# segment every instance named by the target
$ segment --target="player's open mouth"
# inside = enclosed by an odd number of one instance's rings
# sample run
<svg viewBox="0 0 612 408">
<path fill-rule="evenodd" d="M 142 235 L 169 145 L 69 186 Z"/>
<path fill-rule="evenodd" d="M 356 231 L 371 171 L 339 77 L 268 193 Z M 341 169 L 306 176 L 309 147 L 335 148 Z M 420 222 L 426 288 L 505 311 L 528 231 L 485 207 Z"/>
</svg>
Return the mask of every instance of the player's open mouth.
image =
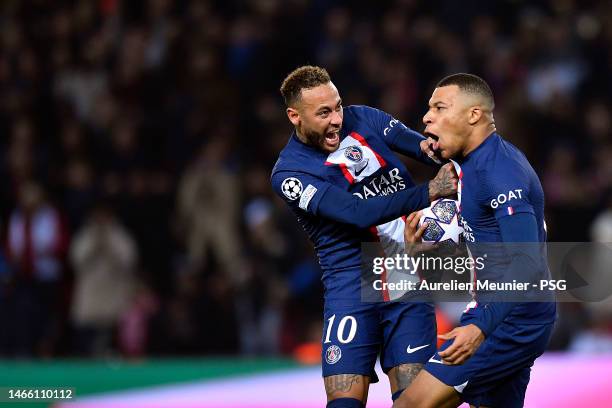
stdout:
<svg viewBox="0 0 612 408">
<path fill-rule="evenodd" d="M 437 141 L 439 140 L 439 136 L 438 136 L 435 134 L 428 131 L 425 131 L 424 134 L 425 137 L 429 137 Z"/>
<path fill-rule="evenodd" d="M 339 134 L 339 129 L 335 131 L 326 133 L 325 138 L 325 142 L 329 145 L 334 146 L 338 144 L 340 139 Z"/>
</svg>

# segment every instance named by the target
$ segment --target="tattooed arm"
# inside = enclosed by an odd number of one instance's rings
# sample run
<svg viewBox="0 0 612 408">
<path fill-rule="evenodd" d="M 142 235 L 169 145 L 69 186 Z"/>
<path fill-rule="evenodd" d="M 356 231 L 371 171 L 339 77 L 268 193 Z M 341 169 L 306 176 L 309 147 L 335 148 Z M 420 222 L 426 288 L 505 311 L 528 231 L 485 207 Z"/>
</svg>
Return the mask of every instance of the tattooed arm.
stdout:
<svg viewBox="0 0 612 408">
<path fill-rule="evenodd" d="M 448 163 L 441 167 L 434 179 L 429 182 L 429 196 L 431 202 L 439 198 L 450 196 L 457 192 L 458 178 L 453 167 L 452 163 Z"/>
</svg>

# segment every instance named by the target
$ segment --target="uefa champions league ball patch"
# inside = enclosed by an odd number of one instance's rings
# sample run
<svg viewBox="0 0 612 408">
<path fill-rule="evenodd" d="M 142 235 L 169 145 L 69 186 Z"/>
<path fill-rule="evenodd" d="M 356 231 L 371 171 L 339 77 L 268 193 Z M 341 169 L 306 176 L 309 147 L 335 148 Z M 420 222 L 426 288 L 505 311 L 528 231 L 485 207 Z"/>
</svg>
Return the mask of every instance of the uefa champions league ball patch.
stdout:
<svg viewBox="0 0 612 408">
<path fill-rule="evenodd" d="M 289 177 L 284 180 L 281 185 L 281 189 L 284 195 L 291 201 L 295 200 L 301 196 L 303 187 L 299 179 L 293 177 Z"/>
<path fill-rule="evenodd" d="M 450 199 L 439 199 L 432 202 L 430 206 L 422 210 L 422 216 L 418 226 L 420 226 L 426 221 L 428 225 L 422 237 L 423 242 L 428 243 L 440 243 L 445 247 L 451 248 L 459 244 L 464 233 L 464 228 L 460 225 L 459 218 L 459 205 L 457 201 Z"/>
<path fill-rule="evenodd" d="M 338 362 L 341 359 L 342 355 L 341 350 L 338 346 L 334 345 L 332 345 L 327 348 L 325 355 L 326 362 L 329 364 L 334 364 Z"/>
</svg>

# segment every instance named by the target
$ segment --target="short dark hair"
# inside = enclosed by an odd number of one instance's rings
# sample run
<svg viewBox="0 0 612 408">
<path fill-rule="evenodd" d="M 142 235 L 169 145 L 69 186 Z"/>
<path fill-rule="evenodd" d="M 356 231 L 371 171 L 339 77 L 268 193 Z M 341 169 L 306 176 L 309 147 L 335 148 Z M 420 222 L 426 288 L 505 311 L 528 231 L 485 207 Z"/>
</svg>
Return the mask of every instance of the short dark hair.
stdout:
<svg viewBox="0 0 612 408">
<path fill-rule="evenodd" d="M 300 99 L 302 89 L 308 89 L 316 87 L 320 85 L 329 83 L 331 79 L 327 71 L 322 67 L 306 65 L 298 68 L 293 71 L 284 79 L 280 88 L 281 93 L 287 106 L 290 106 L 294 104 Z"/>
<path fill-rule="evenodd" d="M 448 76 L 439 81 L 436 87 L 441 87 L 453 85 L 457 85 L 461 91 L 477 95 L 484 97 L 486 102 L 490 104 L 492 110 L 495 106 L 493 94 L 488 84 L 480 77 L 476 75 L 465 73 L 457 73 Z"/>
</svg>

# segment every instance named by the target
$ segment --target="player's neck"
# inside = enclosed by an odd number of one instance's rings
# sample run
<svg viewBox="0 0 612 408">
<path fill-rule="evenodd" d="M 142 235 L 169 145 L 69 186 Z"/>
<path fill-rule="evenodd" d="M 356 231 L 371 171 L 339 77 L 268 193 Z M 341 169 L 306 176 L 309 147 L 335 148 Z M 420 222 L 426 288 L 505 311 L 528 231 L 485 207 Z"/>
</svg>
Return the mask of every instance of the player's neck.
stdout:
<svg viewBox="0 0 612 408">
<path fill-rule="evenodd" d="M 496 132 L 495 124 L 490 124 L 485 128 L 477 129 L 469 136 L 468 141 L 463 151 L 463 157 L 465 157 L 481 145 L 491 135 Z"/>
<path fill-rule="evenodd" d="M 299 130 L 296 128 L 295 127 L 295 131 L 296 137 L 297 137 L 299 141 L 307 145 L 311 145 L 311 144 L 308 139 L 304 136 L 300 134 Z"/>
</svg>

